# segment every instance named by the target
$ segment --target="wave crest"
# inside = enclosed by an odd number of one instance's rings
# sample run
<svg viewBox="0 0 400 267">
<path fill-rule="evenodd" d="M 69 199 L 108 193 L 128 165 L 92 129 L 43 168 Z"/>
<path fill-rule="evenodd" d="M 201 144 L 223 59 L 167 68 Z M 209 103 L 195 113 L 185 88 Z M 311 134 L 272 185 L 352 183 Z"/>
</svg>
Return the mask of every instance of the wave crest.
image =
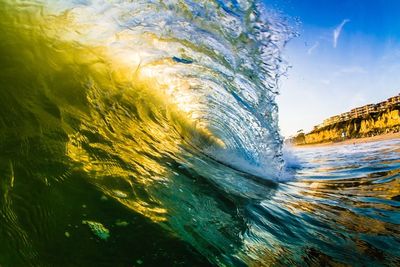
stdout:
<svg viewBox="0 0 400 267">
<path fill-rule="evenodd" d="M 223 142 L 223 149 L 240 157 L 251 165 L 274 170 L 267 173 L 271 175 L 282 167 L 281 140 L 277 124 L 277 108 L 275 97 L 278 91 L 277 81 L 283 70 L 281 56 L 281 51 L 290 34 L 290 30 L 283 25 L 272 14 L 268 14 L 258 1 L 103 1 L 77 1 L 72 4 L 51 1 L 52 12 L 59 14 L 68 14 L 75 26 L 71 28 L 70 24 L 59 37 L 87 45 L 105 48 L 109 57 L 121 64 L 126 66 L 139 77 L 152 80 L 155 84 L 150 90 L 160 90 L 183 112 L 200 127 L 208 129 L 215 137 Z M 201 143 L 193 143 L 212 157 L 217 157 L 222 146 L 209 147 Z"/>
</svg>

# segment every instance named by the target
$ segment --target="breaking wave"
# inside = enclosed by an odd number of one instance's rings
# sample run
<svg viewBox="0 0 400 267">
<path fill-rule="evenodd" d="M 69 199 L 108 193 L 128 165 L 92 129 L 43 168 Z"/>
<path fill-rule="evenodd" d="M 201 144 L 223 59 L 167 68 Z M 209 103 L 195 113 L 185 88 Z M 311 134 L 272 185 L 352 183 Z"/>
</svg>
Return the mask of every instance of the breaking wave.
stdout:
<svg viewBox="0 0 400 267">
<path fill-rule="evenodd" d="M 32 233 L 26 231 L 16 209 L 16 197 L 39 201 L 14 184 L 29 184 L 33 193 L 42 186 L 56 188 L 79 177 L 87 181 L 103 194 L 174 233 L 214 263 L 227 264 L 250 261 L 255 255 L 241 253 L 242 242 L 239 233 L 243 222 L 226 202 L 263 198 L 279 179 L 282 171 L 282 142 L 277 123 L 277 80 L 284 70 L 280 52 L 292 33 L 272 12 L 265 9 L 259 1 L 178 1 L 154 1 L 90 0 L 60 1 L 33 0 L 29 1 L 2 1 L 0 10 L 1 16 L 0 53 L 2 89 L 0 110 L 2 171 L 4 175 L 2 212 L 4 225 L 10 225 L 3 233 L 13 233 L 20 248 L 19 257 L 22 261 L 37 258 L 41 253 L 34 242 L 46 230 L 38 222 L 55 220 L 44 203 L 38 204 L 40 217 L 31 218 L 31 225 L 40 230 Z M 47 201 L 61 204 L 63 194 Z M 221 221 L 210 228 L 210 222 Z"/>
</svg>

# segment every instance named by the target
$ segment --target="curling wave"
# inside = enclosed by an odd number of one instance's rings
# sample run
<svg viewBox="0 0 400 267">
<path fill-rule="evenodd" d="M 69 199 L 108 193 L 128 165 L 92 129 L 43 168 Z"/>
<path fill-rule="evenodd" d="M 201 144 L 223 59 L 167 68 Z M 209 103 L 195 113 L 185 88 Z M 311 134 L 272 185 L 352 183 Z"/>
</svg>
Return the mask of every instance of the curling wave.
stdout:
<svg viewBox="0 0 400 267">
<path fill-rule="evenodd" d="M 247 256 L 241 252 L 242 241 L 239 236 L 242 222 L 234 212 L 216 200 L 227 192 L 229 201 L 264 198 L 279 178 L 283 163 L 281 150 L 282 142 L 277 124 L 277 81 L 283 70 L 280 53 L 290 34 L 289 30 L 264 9 L 259 1 L 126 1 L 118 0 L 68 1 L 43 0 L 39 1 L 1 1 L 1 60 L 3 89 L 0 121 L 4 128 L 2 142 L 4 162 L 2 173 L 14 172 L 14 168 L 21 168 L 29 173 L 30 180 L 50 186 L 65 183 L 80 174 L 106 196 L 114 199 L 128 208 L 162 225 L 196 248 L 200 253 L 218 264 L 233 264 L 237 261 L 249 262 L 253 256 Z M 3 191 L 6 205 L 3 209 L 9 230 L 19 232 L 22 259 L 31 259 L 38 256 L 32 235 L 22 230 L 8 193 L 14 187 L 8 179 Z M 222 220 L 222 224 L 209 227 L 210 223 Z M 216 189 L 203 195 L 209 186 Z M 16 144 L 22 149 L 12 150 L 11 146 Z M 42 216 L 49 216 L 43 206 Z"/>
<path fill-rule="evenodd" d="M 287 172 L 295 179 L 281 182 L 282 161 L 281 140 L 277 126 L 275 97 L 277 93 L 277 80 L 284 70 L 280 55 L 284 43 L 291 34 L 278 18 L 256 1 L 234 0 L 229 1 L 173 0 L 168 1 L 112 0 L 2 0 L 0 6 L 0 168 L 0 266 L 13 266 L 278 266 L 399 265 L 400 140 L 334 147 L 298 148 L 285 155 Z"/>
<path fill-rule="evenodd" d="M 69 42 L 78 42 L 82 45 L 104 49 L 107 64 L 115 64 L 110 71 L 122 74 L 132 91 L 136 89 L 138 80 L 147 80 L 144 89 L 160 96 L 166 102 L 175 107 L 177 112 L 193 123 L 191 127 L 207 132 L 218 145 L 211 145 L 192 137 L 186 139 L 202 151 L 226 163 L 231 163 L 230 159 L 225 159 L 218 154 L 232 154 L 252 166 L 263 167 L 269 176 L 274 176 L 281 167 L 281 140 L 277 125 L 277 107 L 274 99 L 277 93 L 277 80 L 282 71 L 280 60 L 280 51 L 289 34 L 287 29 L 262 14 L 260 3 L 248 1 L 167 1 L 161 3 L 157 1 L 93 1 L 64 6 L 64 3 L 51 1 L 50 12 L 64 15 L 69 22 L 64 29 L 57 28 L 57 39 Z"/>
</svg>

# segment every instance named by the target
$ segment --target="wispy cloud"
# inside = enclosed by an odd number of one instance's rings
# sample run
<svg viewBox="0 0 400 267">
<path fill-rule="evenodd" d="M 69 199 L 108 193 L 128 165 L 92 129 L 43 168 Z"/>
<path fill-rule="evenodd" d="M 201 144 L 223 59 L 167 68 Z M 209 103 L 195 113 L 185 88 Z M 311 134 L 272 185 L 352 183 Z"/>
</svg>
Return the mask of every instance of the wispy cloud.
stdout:
<svg viewBox="0 0 400 267">
<path fill-rule="evenodd" d="M 333 47 L 336 48 L 337 46 L 338 38 L 339 38 L 343 28 L 345 24 L 349 22 L 351 20 L 347 19 L 345 19 L 334 29 L 333 34 Z"/>
<path fill-rule="evenodd" d="M 360 66 L 345 66 L 347 67 L 343 67 L 334 72 L 333 73 L 333 77 L 337 77 L 349 75 L 354 75 L 367 74 L 368 72 L 366 69 Z"/>
<path fill-rule="evenodd" d="M 312 46 L 307 50 L 307 54 L 311 55 L 314 50 L 319 46 L 319 41 L 316 42 L 312 45 L 314 46 Z"/>
</svg>

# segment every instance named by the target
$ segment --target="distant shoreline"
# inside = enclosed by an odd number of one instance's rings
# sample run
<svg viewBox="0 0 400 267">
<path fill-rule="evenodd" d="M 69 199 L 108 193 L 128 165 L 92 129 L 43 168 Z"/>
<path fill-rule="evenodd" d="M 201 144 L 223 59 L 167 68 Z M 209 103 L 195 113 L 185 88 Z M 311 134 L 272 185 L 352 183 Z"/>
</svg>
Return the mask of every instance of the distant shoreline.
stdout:
<svg viewBox="0 0 400 267">
<path fill-rule="evenodd" d="M 356 144 L 373 142 L 380 141 L 396 139 L 400 139 L 400 132 L 396 133 L 390 133 L 369 137 L 347 139 L 343 141 L 333 142 L 329 142 L 310 144 L 300 144 L 302 145 L 291 144 L 291 146 L 296 147 L 319 147 L 332 146 L 343 145 Z"/>
</svg>

